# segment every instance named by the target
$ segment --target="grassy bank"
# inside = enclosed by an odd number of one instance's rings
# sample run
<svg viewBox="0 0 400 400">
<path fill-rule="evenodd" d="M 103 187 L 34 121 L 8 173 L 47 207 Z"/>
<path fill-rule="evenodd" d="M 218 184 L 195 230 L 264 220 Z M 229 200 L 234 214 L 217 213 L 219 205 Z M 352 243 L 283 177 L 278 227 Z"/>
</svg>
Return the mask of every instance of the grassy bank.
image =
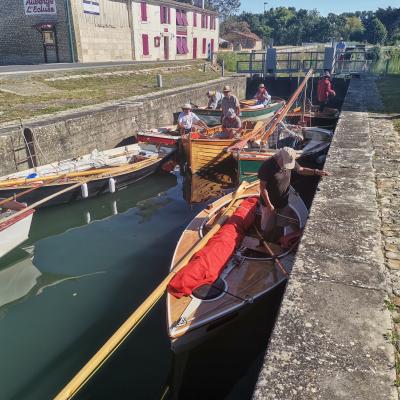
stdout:
<svg viewBox="0 0 400 400">
<path fill-rule="evenodd" d="M 388 113 L 393 114 L 393 122 L 398 133 L 400 134 L 400 75 L 388 75 L 383 78 L 377 82 L 377 85 L 384 104 L 385 110 Z"/>
<path fill-rule="evenodd" d="M 81 107 L 125 98 L 202 82 L 220 77 L 220 72 L 208 68 L 203 72 L 204 61 L 187 61 L 176 63 L 162 64 L 158 63 L 114 68 L 107 68 L 79 71 L 7 76 L 0 79 L 0 122 L 10 121 L 20 118 L 25 119 L 38 116 Z M 163 89 L 157 87 L 157 74 L 161 74 L 163 78 Z"/>
</svg>

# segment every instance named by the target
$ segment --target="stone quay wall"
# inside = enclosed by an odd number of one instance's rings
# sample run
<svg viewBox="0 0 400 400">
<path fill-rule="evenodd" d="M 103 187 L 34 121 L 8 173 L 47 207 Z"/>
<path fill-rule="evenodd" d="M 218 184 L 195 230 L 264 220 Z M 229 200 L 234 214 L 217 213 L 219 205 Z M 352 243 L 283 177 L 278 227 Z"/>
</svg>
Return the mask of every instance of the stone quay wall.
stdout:
<svg viewBox="0 0 400 400">
<path fill-rule="evenodd" d="M 374 133 L 367 110 L 371 91 L 369 78 L 352 79 L 344 104 L 341 115 L 325 166 L 333 175 L 322 179 L 313 202 L 309 219 L 300 246 L 279 314 L 258 379 L 253 396 L 255 400 L 284 399 L 321 399 L 382 400 L 397 399 L 394 348 L 390 339 L 393 327 L 389 311 L 384 304 L 392 290 L 383 252 L 384 244 L 381 235 L 382 224 L 378 202 L 383 186 L 376 169 L 379 165 L 374 150 Z"/>
<path fill-rule="evenodd" d="M 158 92 L 148 95 L 132 97 L 122 101 L 106 103 L 98 105 L 60 113 L 25 122 L 22 129 L 18 124 L 0 127 L 0 176 L 16 171 L 13 148 L 20 148 L 24 146 L 23 131 L 29 129 L 35 137 L 35 153 L 39 165 L 57 161 L 89 153 L 94 149 L 103 150 L 116 147 L 142 129 L 159 127 L 173 124 L 173 113 L 180 111 L 182 105 L 190 101 L 196 104 L 205 105 L 207 100 L 206 95 L 207 90 L 222 90 L 223 85 L 230 85 L 234 94 L 241 98 L 245 98 L 246 86 L 246 77 L 236 77 L 222 78 L 198 84 Z M 18 170 L 29 168 L 28 163 L 19 164 Z M 23 159 L 22 155 L 18 155 L 18 159 Z"/>
</svg>

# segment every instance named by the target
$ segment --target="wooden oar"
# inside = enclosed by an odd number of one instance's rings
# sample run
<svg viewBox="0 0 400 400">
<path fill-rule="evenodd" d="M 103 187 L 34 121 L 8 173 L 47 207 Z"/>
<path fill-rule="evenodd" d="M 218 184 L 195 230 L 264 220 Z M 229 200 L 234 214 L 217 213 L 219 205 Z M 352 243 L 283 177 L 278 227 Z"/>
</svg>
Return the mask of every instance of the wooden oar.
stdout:
<svg viewBox="0 0 400 400">
<path fill-rule="evenodd" d="M 46 183 L 43 182 L 34 187 L 18 193 L 14 195 L 0 201 L 0 207 L 10 201 L 13 201 L 20 197 L 25 195 L 41 187 Z M 55 182 L 61 178 L 59 178 L 58 177 L 51 181 L 48 181 L 46 184 L 48 185 Z"/>
<path fill-rule="evenodd" d="M 290 276 L 289 275 L 289 273 L 288 273 L 279 259 L 274 253 L 270 246 L 266 242 L 256 226 L 254 224 L 255 230 L 263 246 L 267 251 L 269 255 L 273 258 L 273 260 L 278 266 L 286 277 Z"/>
<path fill-rule="evenodd" d="M 63 174 L 40 177 L 29 179 L 20 179 L 0 181 L 0 187 L 14 186 L 23 185 L 28 185 L 32 183 L 45 181 L 54 180 L 65 178 L 75 178 L 84 177 L 90 175 L 113 174 L 123 172 L 124 170 L 128 170 L 132 169 L 133 171 L 139 168 L 158 160 L 158 157 L 152 157 L 138 162 L 121 166 L 104 168 L 99 169 L 85 170 L 87 171 L 74 172 Z"/>
<path fill-rule="evenodd" d="M 191 248 L 185 256 L 176 264 L 174 268 L 160 284 L 118 329 L 88 362 L 62 390 L 53 400 L 63 400 L 70 399 L 77 394 L 77 393 L 93 375 L 115 351 L 118 348 L 163 295 L 170 281 L 175 275 L 180 270 L 187 264 L 195 253 L 206 245 L 209 240 L 220 228 L 234 211 L 237 199 L 241 196 L 242 192 L 258 183 L 248 184 L 247 182 L 243 182 L 236 191 L 226 209 L 217 222 L 207 234 Z"/>
</svg>

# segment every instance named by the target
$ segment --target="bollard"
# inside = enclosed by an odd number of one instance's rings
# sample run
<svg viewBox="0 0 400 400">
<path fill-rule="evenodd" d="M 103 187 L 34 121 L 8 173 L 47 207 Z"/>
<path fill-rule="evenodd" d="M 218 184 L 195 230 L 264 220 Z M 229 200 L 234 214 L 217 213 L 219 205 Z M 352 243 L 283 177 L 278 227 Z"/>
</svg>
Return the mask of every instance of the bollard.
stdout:
<svg viewBox="0 0 400 400">
<path fill-rule="evenodd" d="M 203 71 L 205 74 L 206 70 L 206 63 L 204 63 L 203 67 Z"/>
<path fill-rule="evenodd" d="M 390 59 L 387 59 L 386 61 L 386 65 L 385 72 L 387 76 L 389 72 L 389 67 Z"/>
<path fill-rule="evenodd" d="M 225 75 L 225 64 L 224 59 L 222 59 L 221 72 L 221 76 L 224 77 Z"/>
<path fill-rule="evenodd" d="M 157 87 L 161 88 L 163 87 L 163 83 L 162 76 L 163 75 L 159 74 L 157 76 Z"/>
</svg>

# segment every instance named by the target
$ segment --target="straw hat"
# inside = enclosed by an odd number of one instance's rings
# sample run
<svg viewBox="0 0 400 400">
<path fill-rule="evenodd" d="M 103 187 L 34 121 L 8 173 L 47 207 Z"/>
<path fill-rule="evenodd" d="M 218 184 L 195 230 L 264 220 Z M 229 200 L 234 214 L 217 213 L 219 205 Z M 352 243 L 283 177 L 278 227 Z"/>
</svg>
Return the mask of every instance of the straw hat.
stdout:
<svg viewBox="0 0 400 400">
<path fill-rule="evenodd" d="M 182 108 L 183 110 L 187 109 L 191 110 L 192 108 L 191 104 L 189 103 L 187 103 L 183 105 Z"/>
<path fill-rule="evenodd" d="M 225 87 L 224 85 L 223 92 L 230 92 L 231 90 L 230 86 L 226 85 Z"/>
<path fill-rule="evenodd" d="M 285 169 L 294 169 L 295 165 L 295 162 L 297 154 L 295 150 L 293 148 L 287 147 L 283 147 L 279 152 L 279 154 L 282 160 L 283 166 L 281 166 Z"/>
<path fill-rule="evenodd" d="M 259 86 L 259 88 L 265 88 L 265 86 L 262 82 Z"/>
<path fill-rule="evenodd" d="M 213 96 L 217 93 L 214 91 L 208 90 L 210 91 L 207 91 L 206 95 L 209 96 Z"/>
</svg>

